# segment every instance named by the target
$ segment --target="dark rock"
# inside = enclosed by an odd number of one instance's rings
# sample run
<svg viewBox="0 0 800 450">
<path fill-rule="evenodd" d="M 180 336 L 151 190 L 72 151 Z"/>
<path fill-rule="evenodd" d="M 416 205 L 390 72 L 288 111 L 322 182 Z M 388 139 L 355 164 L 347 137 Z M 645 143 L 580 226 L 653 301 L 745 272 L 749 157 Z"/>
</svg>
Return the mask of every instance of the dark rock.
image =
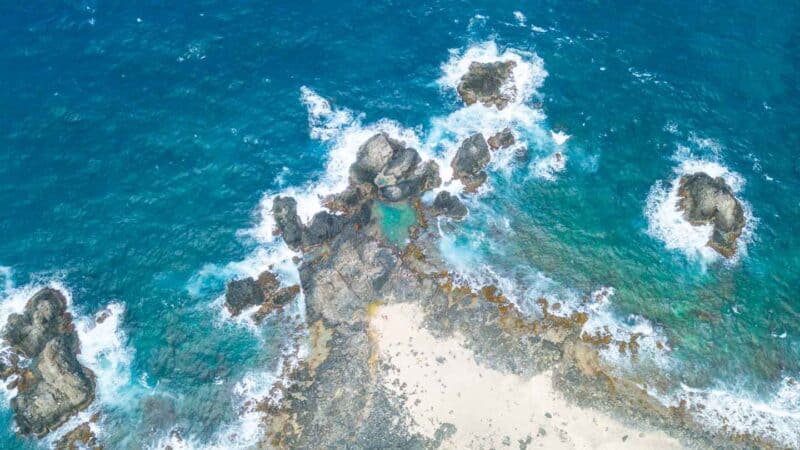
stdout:
<svg viewBox="0 0 800 450">
<path fill-rule="evenodd" d="M 487 175 L 484 169 L 490 160 L 490 155 L 488 146 L 482 134 L 477 133 L 464 140 L 464 141 L 451 162 L 451 166 L 454 171 L 454 176 L 462 181 L 468 191 L 473 191 L 486 181 Z"/>
<path fill-rule="evenodd" d="M 230 281 L 226 287 L 225 300 L 225 305 L 232 316 L 237 316 L 243 310 L 256 305 L 263 303 L 264 299 L 264 294 L 262 289 L 256 281 L 252 277 Z"/>
<path fill-rule="evenodd" d="M 318 245 L 330 239 L 339 234 L 348 222 L 348 218 L 344 216 L 332 214 L 326 211 L 320 211 L 314 215 L 310 224 L 304 232 L 303 237 L 303 242 L 304 246 L 309 246 Z"/>
<path fill-rule="evenodd" d="M 456 219 L 462 219 L 467 215 L 468 210 L 457 196 L 452 195 L 447 191 L 441 191 L 434 200 L 432 207 L 432 211 L 434 215 L 444 215 Z"/>
<path fill-rule="evenodd" d="M 293 301 L 301 291 L 300 285 L 293 285 L 288 287 L 278 289 L 268 295 L 266 300 L 261 306 L 253 315 L 253 319 L 258 323 L 262 322 L 266 317 L 274 311 L 278 310 L 287 304 Z"/>
<path fill-rule="evenodd" d="M 509 128 L 505 128 L 488 139 L 487 143 L 492 150 L 497 150 L 503 148 L 507 148 L 516 143 L 515 138 L 513 134 Z"/>
<path fill-rule="evenodd" d="M 680 181 L 678 194 L 680 198 L 678 207 L 683 211 L 684 218 L 693 225 L 700 225 L 713 224 L 712 236 L 707 245 L 725 257 L 730 257 L 736 252 L 736 240 L 741 234 L 745 224 L 744 213 L 740 203 L 736 198 L 732 190 L 721 177 L 714 178 L 703 172 L 699 172 L 689 175 L 683 176 Z"/>
<path fill-rule="evenodd" d="M 88 421 L 80 425 L 63 436 L 56 442 L 55 447 L 56 450 L 100 450 L 103 448 L 97 441 L 97 439 Z"/>
<path fill-rule="evenodd" d="M 40 353 L 48 341 L 58 336 L 71 333 L 71 320 L 66 317 L 66 298 L 58 291 L 51 288 L 44 288 L 37 292 L 28 302 L 23 313 L 10 315 L 7 322 L 4 333 L 5 338 L 13 348 L 28 357 L 32 357 Z"/>
<path fill-rule="evenodd" d="M 31 368 L 24 371 L 18 384 L 18 395 L 11 400 L 11 407 L 14 412 L 20 433 L 41 436 L 56 428 L 77 412 L 85 408 L 93 401 L 95 384 L 93 373 L 80 365 L 67 338 L 62 335 L 47 342 Z"/>
<path fill-rule="evenodd" d="M 458 93 L 466 104 L 471 105 L 479 101 L 486 106 L 495 106 L 499 109 L 503 109 L 511 99 L 509 95 L 514 95 L 514 92 L 503 92 L 503 87 L 512 76 L 512 71 L 516 64 L 514 61 L 504 61 L 502 62 L 483 63 L 475 62 L 471 63 L 467 73 L 462 78 L 457 88 Z"/>
<path fill-rule="evenodd" d="M 295 199 L 291 197 L 282 197 L 278 196 L 273 201 L 273 206 L 272 211 L 278 230 L 289 247 L 295 250 L 299 250 L 302 240 L 303 230 L 303 226 L 302 222 L 297 214 L 297 204 Z"/>
<path fill-rule="evenodd" d="M 420 194 L 441 184 L 438 172 L 438 165 L 432 161 L 422 163 L 418 153 L 415 149 L 405 147 L 402 143 L 391 138 L 385 133 L 378 133 L 372 137 L 359 148 L 356 161 L 350 168 L 350 178 L 351 186 L 341 195 L 334 199 L 335 203 L 351 209 L 355 202 L 364 200 L 366 195 L 371 189 L 358 187 L 365 184 L 374 185 L 377 189 L 381 199 L 389 201 L 400 201 Z"/>
</svg>

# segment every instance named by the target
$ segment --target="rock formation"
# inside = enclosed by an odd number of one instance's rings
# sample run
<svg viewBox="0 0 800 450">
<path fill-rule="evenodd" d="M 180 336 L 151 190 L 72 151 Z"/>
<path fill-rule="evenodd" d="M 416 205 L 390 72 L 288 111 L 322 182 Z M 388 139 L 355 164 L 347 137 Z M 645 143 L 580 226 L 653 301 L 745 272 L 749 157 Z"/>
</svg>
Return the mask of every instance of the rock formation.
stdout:
<svg viewBox="0 0 800 450">
<path fill-rule="evenodd" d="M 441 191 L 434 199 L 431 210 L 434 215 L 443 215 L 455 219 L 462 219 L 467 215 L 468 210 L 457 196 L 451 194 L 447 191 Z"/>
<path fill-rule="evenodd" d="M 499 109 L 503 109 L 515 94 L 512 87 L 504 89 L 505 84 L 513 77 L 513 69 L 516 64 L 513 60 L 499 62 L 485 63 L 473 62 L 469 67 L 468 71 L 462 78 L 456 89 L 464 102 L 469 105 L 479 102 L 487 106 L 495 106 Z"/>
<path fill-rule="evenodd" d="M 721 177 L 714 178 L 703 172 L 698 172 L 693 174 L 683 176 L 680 180 L 679 190 L 678 194 L 680 198 L 678 208 L 683 211 L 684 218 L 693 225 L 713 225 L 712 235 L 707 245 L 725 257 L 732 257 L 736 251 L 736 241 L 741 234 L 745 224 L 744 212 L 740 203 L 736 198 L 732 190 Z"/>
<path fill-rule="evenodd" d="M 482 134 L 477 133 L 464 140 L 450 164 L 454 172 L 454 177 L 460 179 L 468 191 L 472 192 L 485 182 L 488 176 L 484 169 L 490 161 L 490 155 L 488 146 Z"/>
<path fill-rule="evenodd" d="M 510 128 L 505 128 L 499 132 L 489 138 L 487 142 L 489 146 L 492 150 L 495 150 L 507 148 L 515 144 L 515 138 Z"/>
<path fill-rule="evenodd" d="M 225 305 L 232 316 L 237 316 L 245 309 L 255 306 L 260 305 L 259 309 L 252 316 L 258 323 L 273 311 L 279 309 L 293 300 L 300 291 L 300 287 L 296 285 L 281 287 L 278 279 L 271 271 L 263 271 L 256 280 L 251 277 L 230 281 L 226 287 L 225 300 Z"/>
<path fill-rule="evenodd" d="M 66 300 L 60 292 L 51 288 L 43 288 L 28 301 L 22 314 L 11 314 L 3 333 L 4 338 L 13 349 L 32 361 L 27 367 L 12 370 L 18 377 L 16 384 L 18 395 L 10 401 L 21 434 L 45 435 L 62 424 L 73 415 L 87 407 L 93 401 L 95 387 L 94 374 L 79 363 L 76 355 L 81 347 L 70 315 L 66 310 Z"/>
</svg>

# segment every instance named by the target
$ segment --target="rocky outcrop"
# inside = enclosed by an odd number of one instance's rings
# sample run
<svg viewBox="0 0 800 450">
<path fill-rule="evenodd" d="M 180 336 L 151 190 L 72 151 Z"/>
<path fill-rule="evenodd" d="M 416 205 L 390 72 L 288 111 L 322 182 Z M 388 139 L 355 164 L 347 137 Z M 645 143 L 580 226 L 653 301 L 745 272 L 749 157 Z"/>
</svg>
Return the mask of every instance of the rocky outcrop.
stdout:
<svg viewBox="0 0 800 450">
<path fill-rule="evenodd" d="M 732 257 L 736 251 L 736 241 L 741 234 L 745 224 L 745 219 L 742 207 L 732 190 L 721 177 L 714 178 L 703 172 L 698 172 L 693 174 L 683 176 L 680 181 L 678 194 L 680 198 L 678 208 L 683 211 L 684 218 L 693 225 L 713 225 L 712 235 L 707 245 L 725 257 Z"/>
<path fill-rule="evenodd" d="M 87 422 L 83 423 L 74 429 L 67 433 L 55 443 L 55 450 L 100 450 L 103 448 L 98 442 L 91 424 L 97 421 L 97 416 L 91 418 L 91 423 Z"/>
<path fill-rule="evenodd" d="M 358 190 L 355 186 L 364 185 L 374 185 L 380 199 L 393 202 L 404 200 L 416 196 L 441 184 L 438 165 L 433 161 L 422 162 L 418 152 L 414 149 L 405 147 L 402 143 L 391 138 L 385 133 L 378 133 L 372 137 L 359 148 L 356 161 L 350 168 L 350 183 L 354 190 Z M 362 188 L 362 192 L 372 190 L 368 188 Z"/>
<path fill-rule="evenodd" d="M 513 75 L 513 69 L 517 63 L 513 61 L 497 61 L 499 62 L 485 63 L 473 62 L 469 67 L 468 71 L 462 78 L 457 88 L 458 93 L 464 102 L 469 105 L 479 102 L 487 106 L 495 106 L 499 109 L 503 109 L 511 100 L 514 94 L 513 87 L 503 88 Z"/>
<path fill-rule="evenodd" d="M 492 150 L 495 150 L 507 148 L 516 143 L 515 138 L 510 128 L 505 128 L 499 132 L 489 138 L 487 142 L 489 146 Z"/>
<path fill-rule="evenodd" d="M 10 401 L 20 433 L 42 436 L 61 425 L 74 414 L 84 409 L 93 401 L 95 385 L 94 374 L 78 362 L 76 354 L 81 347 L 70 316 L 66 309 L 66 299 L 58 290 L 45 288 L 36 293 L 28 302 L 23 313 L 11 315 L 4 330 L 4 338 L 13 349 L 32 361 L 27 367 L 14 370 L 18 377 L 16 384 L 18 395 Z"/>
<path fill-rule="evenodd" d="M 225 305 L 232 316 L 237 316 L 245 309 L 255 306 L 261 305 L 253 315 L 254 320 L 259 322 L 272 312 L 281 308 L 293 300 L 300 291 L 300 285 L 281 287 L 278 278 L 271 271 L 263 271 L 256 280 L 251 277 L 230 281 L 227 286 L 225 296 Z"/>
<path fill-rule="evenodd" d="M 474 191 L 485 182 L 488 176 L 484 169 L 490 161 L 490 155 L 488 146 L 482 134 L 477 133 L 464 140 L 451 163 L 454 173 L 454 177 L 459 179 L 464 185 L 467 191 Z"/>
<path fill-rule="evenodd" d="M 433 215 L 443 215 L 455 219 L 462 219 L 467 215 L 468 210 L 457 196 L 451 194 L 447 191 L 441 191 L 435 198 L 431 208 Z"/>
<path fill-rule="evenodd" d="M 298 250 L 302 243 L 303 225 L 301 220 L 297 213 L 297 203 L 295 199 L 291 197 L 284 197 L 278 196 L 273 200 L 272 211 L 277 228 L 287 245 L 293 249 Z"/>
</svg>

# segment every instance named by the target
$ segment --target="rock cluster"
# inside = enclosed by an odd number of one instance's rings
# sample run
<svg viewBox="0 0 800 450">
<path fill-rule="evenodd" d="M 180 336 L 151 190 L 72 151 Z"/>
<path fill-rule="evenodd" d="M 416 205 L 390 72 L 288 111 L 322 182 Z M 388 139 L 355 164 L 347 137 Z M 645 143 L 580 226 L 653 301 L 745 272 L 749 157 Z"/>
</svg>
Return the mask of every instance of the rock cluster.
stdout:
<svg viewBox="0 0 800 450">
<path fill-rule="evenodd" d="M 464 140 L 461 145 L 451 163 L 454 173 L 454 177 L 459 179 L 464 185 L 467 191 L 472 192 L 474 191 L 485 182 L 488 176 L 484 169 L 490 161 L 490 155 L 488 146 L 486 141 L 481 133 L 477 133 Z"/>
<path fill-rule="evenodd" d="M 499 62 L 484 63 L 474 62 L 470 64 L 468 71 L 462 78 L 457 88 L 458 93 L 466 104 L 470 105 L 479 102 L 487 106 L 495 106 L 499 109 L 503 109 L 511 101 L 511 97 L 515 94 L 512 87 L 504 89 L 505 84 L 513 77 L 513 69 L 517 63 L 513 61 L 497 61 Z"/>
<path fill-rule="evenodd" d="M 731 257 L 736 253 L 737 239 L 741 234 L 745 224 L 744 212 L 740 203 L 731 189 L 721 177 L 714 178 L 703 172 L 698 172 L 693 174 L 683 176 L 680 181 L 678 194 L 680 198 L 678 208 L 683 211 L 684 218 L 693 225 L 713 225 L 712 235 L 707 245 L 725 257 Z"/>
<path fill-rule="evenodd" d="M 489 146 L 492 150 L 495 150 L 507 148 L 515 144 L 515 138 L 510 128 L 507 127 L 502 130 L 489 138 L 487 142 Z"/>
<path fill-rule="evenodd" d="M 70 315 L 66 310 L 66 300 L 62 293 L 52 288 L 43 288 L 28 301 L 22 314 L 11 314 L 2 335 L 17 355 L 9 359 L 9 364 L 4 373 L 5 378 L 15 373 L 18 377 L 14 382 L 18 392 L 16 397 L 10 401 L 20 433 L 25 435 L 32 434 L 39 436 L 45 435 L 62 424 L 73 415 L 87 407 L 94 400 L 95 378 L 91 370 L 81 365 L 76 356 L 81 347 Z M 25 367 L 16 366 L 21 356 L 31 362 Z"/>
<path fill-rule="evenodd" d="M 323 243 L 339 233 L 342 229 L 348 226 L 359 226 L 369 222 L 371 215 L 371 211 L 367 204 L 363 203 L 364 199 L 355 200 L 346 208 L 347 214 L 339 215 L 333 214 L 327 211 L 320 211 L 313 216 L 311 222 L 308 226 L 304 225 L 297 212 L 297 204 L 295 199 L 291 197 L 279 197 L 274 198 L 272 211 L 274 216 L 278 232 L 290 248 L 296 251 Z"/>
<path fill-rule="evenodd" d="M 294 285 L 287 287 L 281 287 L 278 279 L 271 271 L 263 271 L 256 280 L 251 277 L 231 281 L 227 284 L 225 296 L 225 305 L 232 316 L 237 316 L 246 308 L 261 305 L 258 310 L 254 313 L 253 317 L 258 323 L 270 313 L 284 306 L 293 300 L 300 291 L 299 285 Z"/>
</svg>

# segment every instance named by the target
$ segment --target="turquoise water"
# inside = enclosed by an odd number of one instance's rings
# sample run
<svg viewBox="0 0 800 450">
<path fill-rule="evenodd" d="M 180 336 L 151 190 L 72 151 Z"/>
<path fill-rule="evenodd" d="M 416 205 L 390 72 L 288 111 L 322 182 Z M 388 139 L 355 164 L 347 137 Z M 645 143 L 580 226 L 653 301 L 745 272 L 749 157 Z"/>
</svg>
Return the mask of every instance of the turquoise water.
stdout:
<svg viewBox="0 0 800 450">
<path fill-rule="evenodd" d="M 373 214 L 379 221 L 382 230 L 388 241 L 394 245 L 401 246 L 406 242 L 409 237 L 409 228 L 418 223 L 416 210 L 410 205 L 406 203 L 391 204 L 383 203 L 377 203 L 373 208 Z"/>
<path fill-rule="evenodd" d="M 72 309 L 86 319 L 109 305 L 119 309 L 119 328 L 94 334 L 105 344 L 93 357 L 112 381 L 101 397 L 103 440 L 114 449 L 157 443 L 175 429 L 198 446 L 230 447 L 244 402 L 267 383 L 279 363 L 289 326 L 276 319 L 259 328 L 226 317 L 218 301 L 226 281 L 287 257 L 262 233 L 261 198 L 286 188 L 335 185 L 336 161 L 354 153 L 347 136 L 369 136 L 375 126 L 397 130 L 426 154 L 445 158 L 460 135 L 494 122 L 483 110 L 462 109 L 446 78 L 448 67 L 472 47 L 491 55 L 487 42 L 519 56 L 540 83 L 515 108 L 515 132 L 532 147 L 529 163 L 494 158 L 489 190 L 469 202 L 467 221 L 442 227 L 463 274 L 499 282 L 523 304 L 537 295 L 583 298 L 604 285 L 615 288 L 606 312 L 609 322 L 649 330 L 672 350 L 640 365 L 658 365 L 672 380 L 662 394 L 670 401 L 682 385 L 703 391 L 704 400 L 744 408 L 763 402 L 789 427 L 800 422 L 800 395 L 783 381 L 800 375 L 800 193 L 800 78 L 800 9 L 793 2 L 706 4 L 683 2 L 658 5 L 491 2 L 458 2 L 370 4 L 317 2 L 310 4 L 184 2 L 180 4 L 79 2 L 23 4 L 1 1 L 0 104 L 0 262 L 7 305 L 28 286 L 58 281 L 72 293 Z M 742 183 L 739 193 L 751 211 L 745 252 L 728 264 L 698 256 L 683 236 L 653 231 L 653 205 L 686 161 L 716 164 Z M 1 448 L 37 447 L 38 442 L 15 437 L 10 412 L 3 404 Z M 317 97 L 348 118 L 340 122 L 308 105 Z M 549 160 L 555 150 L 566 155 L 563 171 Z M 560 146 L 550 135 L 555 129 L 571 136 Z M 788 433 L 789 444 L 800 446 L 800 437 Z"/>
</svg>

